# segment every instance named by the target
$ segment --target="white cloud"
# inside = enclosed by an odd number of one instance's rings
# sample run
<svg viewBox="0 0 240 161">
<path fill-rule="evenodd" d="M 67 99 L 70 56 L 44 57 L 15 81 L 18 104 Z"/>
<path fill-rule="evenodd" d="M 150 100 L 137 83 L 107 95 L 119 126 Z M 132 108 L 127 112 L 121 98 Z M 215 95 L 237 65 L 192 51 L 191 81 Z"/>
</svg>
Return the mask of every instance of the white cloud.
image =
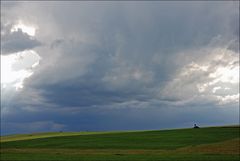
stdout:
<svg viewBox="0 0 240 161">
<path fill-rule="evenodd" d="M 10 88 L 15 87 L 17 91 L 18 90 L 22 88 L 23 88 L 23 84 L 25 79 L 31 76 L 34 72 L 34 68 L 38 65 L 41 58 L 40 57 L 35 51 L 31 50 L 26 50 L 28 51 L 25 51 L 17 53 L 13 53 L 9 55 L 1 55 L 1 91 L 5 89 L 3 88 Z"/>
<path fill-rule="evenodd" d="M 24 24 L 20 19 L 18 23 L 13 25 L 11 29 L 11 32 L 17 32 L 19 29 L 23 31 L 21 32 L 28 34 L 30 36 L 35 36 L 36 31 L 36 27 L 32 26 L 33 25 L 28 25 Z"/>
<path fill-rule="evenodd" d="M 220 104 L 235 103 L 239 103 L 239 55 L 235 52 L 226 48 L 216 47 L 218 48 L 207 48 L 201 49 L 197 52 L 201 55 L 199 59 L 196 59 L 183 67 L 173 78 L 170 82 L 166 84 L 165 88 L 161 92 L 161 97 L 175 99 L 179 101 L 190 100 L 188 99 L 194 98 L 194 102 L 196 99 L 205 98 L 205 102 L 209 101 L 215 102 Z M 196 51 L 190 51 L 191 55 Z"/>
</svg>

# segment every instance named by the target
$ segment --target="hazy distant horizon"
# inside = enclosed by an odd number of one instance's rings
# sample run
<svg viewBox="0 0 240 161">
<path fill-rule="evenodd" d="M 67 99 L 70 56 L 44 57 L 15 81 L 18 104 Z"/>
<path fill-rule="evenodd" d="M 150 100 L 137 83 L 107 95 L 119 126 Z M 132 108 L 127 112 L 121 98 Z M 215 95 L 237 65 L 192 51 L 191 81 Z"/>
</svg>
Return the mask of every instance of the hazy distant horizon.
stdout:
<svg viewBox="0 0 240 161">
<path fill-rule="evenodd" d="M 73 131 L 69 130 L 69 131 L 40 131 L 36 132 L 32 131 L 31 133 L 19 133 L 3 134 L 4 135 L 1 134 L 0 136 L 6 136 L 26 134 L 30 134 L 45 133 L 69 133 L 74 132 L 72 133 L 77 132 L 129 132 L 146 131 L 150 131 L 167 130 L 184 129 L 190 129 L 194 127 L 195 126 L 190 126 L 192 127 L 176 127 L 168 128 L 152 129 L 134 129 L 136 130 L 132 129 L 112 130 L 99 130 L 93 131 L 95 130 L 89 130 Z M 199 126 L 200 128 L 217 127 L 227 127 L 236 126 L 240 126 L 240 124 L 233 124 L 229 125 L 225 124 L 226 125 L 211 125 Z"/>
</svg>

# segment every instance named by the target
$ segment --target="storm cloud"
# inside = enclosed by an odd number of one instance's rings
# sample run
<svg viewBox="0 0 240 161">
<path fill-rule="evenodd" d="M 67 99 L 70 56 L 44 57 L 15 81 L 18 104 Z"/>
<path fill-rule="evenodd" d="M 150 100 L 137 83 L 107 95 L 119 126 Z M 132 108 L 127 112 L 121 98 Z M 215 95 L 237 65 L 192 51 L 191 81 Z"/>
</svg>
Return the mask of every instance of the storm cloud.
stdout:
<svg viewBox="0 0 240 161">
<path fill-rule="evenodd" d="M 3 30 L 9 25 L 20 21 L 35 27 L 37 33 L 31 37 L 21 29 L 0 36 L 3 40 L 2 47 L 2 53 L 8 53 L 7 55 L 25 50 L 34 50 L 41 58 L 37 67 L 33 69 L 33 74 L 24 80 L 23 87 L 19 92 L 5 88 L 0 88 L 4 95 L 1 99 L 2 133 L 9 133 L 52 130 L 110 130 L 133 129 L 150 129 L 192 126 L 194 122 L 204 125 L 235 124 L 239 117 L 237 113 L 239 102 L 239 14 L 238 6 L 240 2 L 44 2 L 12 3 L 4 2 L 1 7 Z M 21 129 L 22 125 L 30 122 L 35 122 L 27 129 Z M 218 114 L 213 117 L 213 112 Z M 27 115 L 28 119 L 22 117 Z"/>
</svg>

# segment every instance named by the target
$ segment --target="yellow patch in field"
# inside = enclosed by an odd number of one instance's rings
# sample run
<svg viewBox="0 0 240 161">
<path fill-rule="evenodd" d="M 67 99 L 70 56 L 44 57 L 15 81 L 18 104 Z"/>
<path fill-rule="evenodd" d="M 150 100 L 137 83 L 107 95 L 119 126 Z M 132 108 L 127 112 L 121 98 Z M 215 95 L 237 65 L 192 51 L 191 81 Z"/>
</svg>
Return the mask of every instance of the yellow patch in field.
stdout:
<svg viewBox="0 0 240 161">
<path fill-rule="evenodd" d="M 236 139 L 226 140 L 226 141 L 209 144 L 206 144 L 194 146 L 190 146 L 177 149 L 176 151 L 182 153 L 198 153 L 215 154 L 240 154 L 240 138 L 234 138 Z"/>
</svg>

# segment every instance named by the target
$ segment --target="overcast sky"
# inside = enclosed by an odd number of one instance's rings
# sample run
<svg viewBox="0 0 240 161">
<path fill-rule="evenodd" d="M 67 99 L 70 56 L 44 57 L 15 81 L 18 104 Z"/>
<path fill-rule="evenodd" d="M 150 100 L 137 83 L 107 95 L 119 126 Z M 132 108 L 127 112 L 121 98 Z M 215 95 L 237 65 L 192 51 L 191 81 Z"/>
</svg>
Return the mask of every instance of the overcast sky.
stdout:
<svg viewBox="0 0 240 161">
<path fill-rule="evenodd" d="M 200 126 L 239 124 L 239 1 L 199 2 L 188 1 L 176 2 L 155 1 L 149 2 L 121 2 L 105 1 L 99 2 L 83 1 L 59 2 L 55 1 L 33 2 L 1 2 L 1 135 L 17 133 L 52 131 L 84 131 L 113 130 L 135 130 L 192 127 L 195 122 Z"/>
</svg>

